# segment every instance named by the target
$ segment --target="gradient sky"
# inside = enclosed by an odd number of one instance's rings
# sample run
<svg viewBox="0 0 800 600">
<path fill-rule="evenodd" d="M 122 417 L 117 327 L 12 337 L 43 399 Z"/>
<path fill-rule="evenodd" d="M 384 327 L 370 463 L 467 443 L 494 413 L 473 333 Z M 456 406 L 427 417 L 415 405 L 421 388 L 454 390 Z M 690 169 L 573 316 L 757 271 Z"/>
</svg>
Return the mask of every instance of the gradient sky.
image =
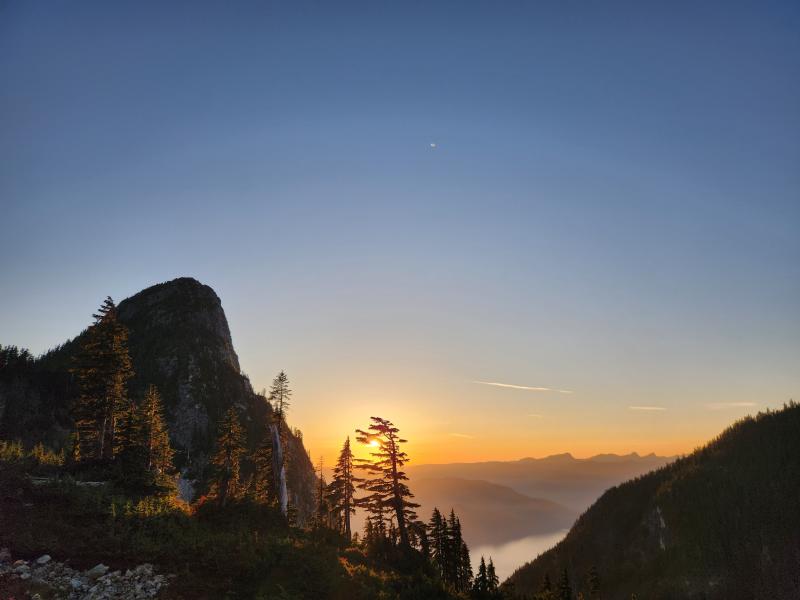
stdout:
<svg viewBox="0 0 800 600">
<path fill-rule="evenodd" d="M 18 2 L 0 1 L 0 341 L 23 345 L 38 353 L 78 333 L 107 293 L 120 300 L 151 284 L 186 275 L 211 285 L 222 298 L 242 366 L 259 390 L 285 368 L 296 390 L 291 422 L 303 430 L 310 452 L 331 458 L 345 436 L 375 413 L 393 419 L 410 439 L 409 452 L 419 463 L 518 457 L 562 452 L 687 452 L 744 414 L 800 397 L 800 7 L 794 2 L 284 2 Z M 570 391 L 532 390 L 488 385 L 477 381 Z"/>
</svg>

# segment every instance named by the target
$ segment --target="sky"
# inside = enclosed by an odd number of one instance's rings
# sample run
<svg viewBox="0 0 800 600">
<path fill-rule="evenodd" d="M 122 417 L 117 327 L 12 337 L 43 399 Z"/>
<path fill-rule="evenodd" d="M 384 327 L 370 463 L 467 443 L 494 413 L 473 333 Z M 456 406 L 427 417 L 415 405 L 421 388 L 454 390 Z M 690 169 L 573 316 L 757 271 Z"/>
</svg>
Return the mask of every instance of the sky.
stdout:
<svg viewBox="0 0 800 600">
<path fill-rule="evenodd" d="M 392 419 L 409 440 L 408 450 L 415 463 L 512 459 L 570 451 L 578 457 L 601 452 L 687 453 L 742 416 L 800 398 L 800 5 L 795 2 L 338 2 L 0 2 L 0 342 L 43 352 L 80 332 L 106 294 L 119 300 L 158 282 L 189 275 L 213 287 L 223 302 L 243 369 L 259 390 L 284 368 L 295 390 L 290 423 L 302 430 L 310 454 L 332 460 L 344 437 L 376 415 Z"/>
</svg>

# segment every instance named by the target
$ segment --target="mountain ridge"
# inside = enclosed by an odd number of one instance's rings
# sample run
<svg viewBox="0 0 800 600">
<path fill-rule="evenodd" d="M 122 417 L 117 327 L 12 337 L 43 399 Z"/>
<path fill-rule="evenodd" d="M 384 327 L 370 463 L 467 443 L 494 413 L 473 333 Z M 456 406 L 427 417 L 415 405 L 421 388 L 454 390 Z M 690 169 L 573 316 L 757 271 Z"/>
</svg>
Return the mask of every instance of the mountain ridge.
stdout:
<svg viewBox="0 0 800 600">
<path fill-rule="evenodd" d="M 578 520 L 561 543 L 518 569 L 507 582 L 517 595 L 537 592 L 545 575 L 557 579 L 565 568 L 578 590 L 585 589 L 586 574 L 595 566 L 604 582 L 603 597 L 610 600 L 631 598 L 631 594 L 654 599 L 683 598 L 757 598 L 787 600 L 800 597 L 800 470 L 800 405 L 791 402 L 781 410 L 764 412 L 737 422 L 705 446 L 688 455 L 658 469 L 607 490 Z"/>
</svg>

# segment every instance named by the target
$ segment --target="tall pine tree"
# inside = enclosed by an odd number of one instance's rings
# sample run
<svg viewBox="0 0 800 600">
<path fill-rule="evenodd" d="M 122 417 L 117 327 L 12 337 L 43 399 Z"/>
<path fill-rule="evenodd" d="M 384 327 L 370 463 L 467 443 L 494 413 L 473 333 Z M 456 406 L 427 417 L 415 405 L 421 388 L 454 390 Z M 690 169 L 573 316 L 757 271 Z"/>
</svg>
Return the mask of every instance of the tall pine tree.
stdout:
<svg viewBox="0 0 800 600">
<path fill-rule="evenodd" d="M 167 478 L 174 474 L 173 458 L 174 452 L 171 446 L 169 435 L 164 415 L 163 405 L 160 394 L 155 385 L 149 385 L 139 410 L 140 420 L 141 441 L 144 451 L 144 460 L 146 468 L 158 478 L 162 479 Z"/>
<path fill-rule="evenodd" d="M 408 441 L 399 437 L 399 430 L 391 421 L 378 417 L 371 417 L 372 422 L 366 431 L 356 429 L 358 442 L 372 446 L 374 441 L 377 445 L 377 450 L 371 453 L 375 461 L 359 460 L 359 467 L 367 471 L 372 477 L 364 480 L 359 486 L 367 492 L 368 496 L 362 501 L 369 511 L 388 509 L 394 513 L 401 546 L 405 549 L 410 548 L 407 523 L 416 519 L 415 508 L 420 506 L 410 500 L 413 496 L 406 482 L 408 478 L 402 467 L 410 460 L 400 445 Z"/>
<path fill-rule="evenodd" d="M 240 472 L 241 460 L 245 452 L 245 444 L 244 433 L 235 407 L 231 406 L 225 415 L 220 425 L 215 454 L 212 459 L 213 468 L 212 483 L 212 494 L 222 506 L 239 496 L 241 490 L 240 483 Z"/>
<path fill-rule="evenodd" d="M 351 538 L 351 516 L 356 512 L 355 491 L 355 484 L 363 480 L 354 475 L 354 457 L 351 449 L 349 435 L 342 448 L 333 473 L 333 479 L 328 489 L 328 496 L 332 510 L 337 517 L 340 531 L 349 539 Z"/>
<path fill-rule="evenodd" d="M 252 485 L 252 492 L 253 496 L 256 501 L 264 504 L 271 505 L 275 503 L 277 498 L 273 458 L 273 449 L 271 432 L 267 431 L 262 440 L 256 448 L 252 456 L 252 462 L 254 470 Z"/>
<path fill-rule="evenodd" d="M 127 382 L 134 374 L 127 346 L 128 332 L 126 327 L 118 321 L 116 305 L 108 296 L 94 317 L 95 321 L 88 329 L 82 339 L 72 372 L 77 376 L 79 394 L 72 411 L 75 425 L 73 454 L 77 460 L 112 460 L 120 445 L 114 442 L 118 421 L 122 413 L 130 409 L 127 393 Z"/>
</svg>

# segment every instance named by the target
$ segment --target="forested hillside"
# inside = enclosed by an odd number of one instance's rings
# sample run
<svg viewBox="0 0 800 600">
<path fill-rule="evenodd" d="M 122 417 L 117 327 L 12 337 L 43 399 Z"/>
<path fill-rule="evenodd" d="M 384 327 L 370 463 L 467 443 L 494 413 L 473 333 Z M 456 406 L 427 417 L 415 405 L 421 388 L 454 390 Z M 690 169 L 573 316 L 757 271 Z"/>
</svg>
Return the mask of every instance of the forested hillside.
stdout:
<svg viewBox="0 0 800 600">
<path fill-rule="evenodd" d="M 576 523 L 562 543 L 516 571 L 505 584 L 520 598 L 556 598 L 557 582 L 574 594 L 609 599 L 658 598 L 749 598 L 787 600 L 800 598 L 800 405 L 791 403 L 783 409 L 741 420 L 701 449 L 658 470 L 608 490 Z M 550 586 L 552 593 L 541 591 Z"/>
</svg>

